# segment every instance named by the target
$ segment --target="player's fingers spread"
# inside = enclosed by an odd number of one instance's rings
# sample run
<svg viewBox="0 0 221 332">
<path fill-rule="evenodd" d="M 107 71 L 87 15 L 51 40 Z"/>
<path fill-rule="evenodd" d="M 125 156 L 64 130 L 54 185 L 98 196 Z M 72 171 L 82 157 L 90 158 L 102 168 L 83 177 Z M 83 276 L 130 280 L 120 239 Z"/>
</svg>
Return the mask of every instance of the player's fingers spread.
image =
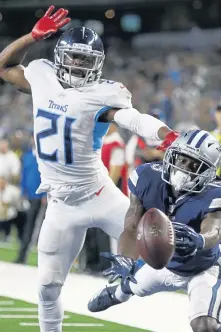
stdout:
<svg viewBox="0 0 221 332">
<path fill-rule="evenodd" d="M 64 26 L 72 20 L 69 18 L 65 18 L 65 19 L 61 21 L 61 22 L 56 24 L 57 28 L 60 28 Z"/>
<path fill-rule="evenodd" d="M 176 234 L 186 234 L 186 230 L 182 228 L 178 227 L 174 227 L 174 230 Z"/>
<path fill-rule="evenodd" d="M 63 10 L 59 15 L 54 18 L 54 22 L 57 23 L 61 21 L 61 20 L 67 16 L 68 12 L 68 10 Z"/>
<path fill-rule="evenodd" d="M 52 20 L 53 18 L 54 22 L 56 18 L 62 13 L 63 13 L 64 9 L 62 8 L 58 9 L 51 17 Z"/>
<path fill-rule="evenodd" d="M 184 227 L 184 224 L 182 224 L 178 222 L 173 222 L 173 226 L 176 227 Z"/>
<path fill-rule="evenodd" d="M 56 21 L 58 21 L 58 18 L 60 20 L 64 18 L 68 15 L 69 11 L 65 9 L 58 17 L 57 19 L 56 17 Z"/>
<path fill-rule="evenodd" d="M 51 5 L 46 12 L 44 16 L 49 17 L 53 11 L 55 7 L 56 6 Z"/>
<path fill-rule="evenodd" d="M 56 29 L 50 29 L 44 37 L 44 39 L 48 38 L 51 34 L 56 32 L 58 30 Z"/>
<path fill-rule="evenodd" d="M 114 255 L 112 253 L 108 252 L 101 252 L 100 255 L 100 257 L 107 258 L 105 259 L 112 260 Z"/>
<path fill-rule="evenodd" d="M 134 276 L 130 276 L 128 279 L 135 284 L 137 284 L 137 281 Z"/>
<path fill-rule="evenodd" d="M 111 269 L 112 268 L 108 269 L 102 272 L 103 277 L 104 276 L 108 276 L 114 274 L 113 270 Z"/>
<path fill-rule="evenodd" d="M 182 242 L 183 243 L 179 243 L 176 245 L 176 249 L 178 249 L 183 250 L 187 248 L 187 246 Z"/>
<path fill-rule="evenodd" d="M 176 234 L 183 234 L 187 232 L 183 229 L 178 227 L 174 227 L 174 230 Z"/>
<path fill-rule="evenodd" d="M 182 231 L 175 231 L 175 235 L 176 239 L 184 239 L 182 238 L 186 237 L 186 233 Z"/>
<path fill-rule="evenodd" d="M 113 272 L 113 268 L 111 267 L 109 267 L 109 268 L 103 271 L 103 273 L 109 272 Z"/>
<path fill-rule="evenodd" d="M 115 281 L 119 278 L 121 278 L 121 275 L 120 274 L 116 274 L 114 275 L 109 279 L 109 283 L 113 283 Z"/>
</svg>

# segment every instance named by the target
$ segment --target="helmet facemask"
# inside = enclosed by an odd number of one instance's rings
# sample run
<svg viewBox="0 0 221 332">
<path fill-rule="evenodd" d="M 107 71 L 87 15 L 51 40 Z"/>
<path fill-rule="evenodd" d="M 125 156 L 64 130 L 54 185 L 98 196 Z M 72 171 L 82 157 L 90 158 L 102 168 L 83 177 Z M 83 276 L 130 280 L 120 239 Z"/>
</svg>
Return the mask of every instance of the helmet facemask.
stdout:
<svg viewBox="0 0 221 332">
<path fill-rule="evenodd" d="M 94 50 L 88 45 L 73 44 L 71 48 L 66 46 L 57 46 L 55 49 L 55 63 L 56 73 L 59 80 L 64 83 L 71 87 L 75 88 L 85 86 L 92 85 L 100 79 L 105 56 L 103 52 L 101 52 Z"/>
<path fill-rule="evenodd" d="M 211 183 L 216 176 L 216 165 L 212 164 L 200 157 L 196 151 L 189 150 L 186 146 L 186 149 L 177 147 L 171 147 L 166 150 L 163 162 L 162 179 L 166 182 L 170 184 L 175 190 L 177 192 L 199 193 L 203 191 L 208 184 Z M 177 165 L 177 159 L 182 156 L 191 159 L 197 166 L 194 171 L 188 170 Z"/>
</svg>

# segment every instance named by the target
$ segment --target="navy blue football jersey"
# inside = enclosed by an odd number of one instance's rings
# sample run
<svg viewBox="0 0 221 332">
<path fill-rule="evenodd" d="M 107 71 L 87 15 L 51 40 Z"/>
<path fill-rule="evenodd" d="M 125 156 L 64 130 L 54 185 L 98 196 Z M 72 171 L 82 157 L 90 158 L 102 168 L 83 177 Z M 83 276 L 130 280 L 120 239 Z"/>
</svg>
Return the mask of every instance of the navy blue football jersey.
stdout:
<svg viewBox="0 0 221 332">
<path fill-rule="evenodd" d="M 142 203 L 144 208 L 146 211 L 152 208 L 157 208 L 166 214 L 172 222 L 178 222 L 190 226 L 199 234 L 201 223 L 208 213 L 221 210 L 221 185 L 215 183 L 208 186 L 202 193 L 183 195 L 176 199 L 172 195 L 171 190 L 171 186 L 164 182 L 161 177 L 162 169 L 162 162 L 150 163 L 144 164 L 136 168 L 132 173 L 128 182 L 130 190 Z M 186 257 L 180 256 L 176 251 L 167 268 L 178 274 L 187 275 L 194 275 L 208 269 L 216 263 L 220 255 L 219 244 L 212 249 L 200 251 L 194 256 L 190 255 Z"/>
</svg>

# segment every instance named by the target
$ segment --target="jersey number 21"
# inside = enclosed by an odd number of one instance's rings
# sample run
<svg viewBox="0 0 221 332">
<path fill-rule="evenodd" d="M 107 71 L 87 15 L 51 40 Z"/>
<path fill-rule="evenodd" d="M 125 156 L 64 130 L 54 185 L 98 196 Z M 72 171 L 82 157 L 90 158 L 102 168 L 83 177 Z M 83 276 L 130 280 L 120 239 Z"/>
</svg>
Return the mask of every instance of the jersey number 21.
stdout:
<svg viewBox="0 0 221 332">
<path fill-rule="evenodd" d="M 40 158 L 47 161 L 56 162 L 58 161 L 58 152 L 56 148 L 54 152 L 50 154 L 49 154 L 42 152 L 41 143 L 42 139 L 58 134 L 61 137 L 64 151 L 64 158 L 65 164 L 72 164 L 73 162 L 72 151 L 71 128 L 72 124 L 76 121 L 76 119 L 67 117 L 65 117 L 63 132 L 64 133 L 58 133 L 58 120 L 61 115 L 48 112 L 44 110 L 38 109 L 38 111 L 36 117 L 42 117 L 42 118 L 50 120 L 51 124 L 50 128 L 44 130 L 36 134 L 36 141 L 37 149 L 39 157 Z"/>
</svg>

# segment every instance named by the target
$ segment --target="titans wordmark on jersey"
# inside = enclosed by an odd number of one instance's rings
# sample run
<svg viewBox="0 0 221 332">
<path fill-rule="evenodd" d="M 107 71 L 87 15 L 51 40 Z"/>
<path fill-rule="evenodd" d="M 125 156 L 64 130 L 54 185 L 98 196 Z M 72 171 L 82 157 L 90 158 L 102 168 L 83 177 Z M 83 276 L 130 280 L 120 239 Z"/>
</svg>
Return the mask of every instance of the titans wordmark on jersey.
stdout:
<svg viewBox="0 0 221 332">
<path fill-rule="evenodd" d="M 129 186 L 130 190 L 142 203 L 146 211 L 154 207 L 164 212 L 172 221 L 182 223 L 188 225 L 193 228 L 198 233 L 200 230 L 201 223 L 208 213 L 221 210 L 221 187 L 215 183 L 209 186 L 200 194 L 194 194 L 184 195 L 175 200 L 170 193 L 170 186 L 161 179 L 162 163 L 152 163 L 144 164 L 135 169 L 129 178 Z M 179 274 L 186 275 L 194 275 L 207 269 L 214 265 L 218 259 L 220 254 L 219 246 L 217 244 L 213 249 L 201 251 L 194 256 L 190 255 L 186 257 L 180 256 L 176 251 L 173 257 L 167 268 Z"/>
<path fill-rule="evenodd" d="M 32 61 L 25 70 L 25 76 L 31 86 L 33 101 L 34 123 L 34 130 L 39 168 L 43 183 L 80 184 L 94 183 L 103 175 L 107 175 L 106 169 L 101 161 L 100 150 L 102 146 L 102 139 L 108 130 L 109 124 L 98 122 L 98 119 L 101 114 L 111 108 L 131 108 L 131 94 L 121 83 L 117 82 L 102 80 L 98 83 L 89 87 L 83 87 L 76 89 L 72 88 L 64 89 L 57 79 L 54 71 L 53 64 L 45 59 Z"/>
</svg>

